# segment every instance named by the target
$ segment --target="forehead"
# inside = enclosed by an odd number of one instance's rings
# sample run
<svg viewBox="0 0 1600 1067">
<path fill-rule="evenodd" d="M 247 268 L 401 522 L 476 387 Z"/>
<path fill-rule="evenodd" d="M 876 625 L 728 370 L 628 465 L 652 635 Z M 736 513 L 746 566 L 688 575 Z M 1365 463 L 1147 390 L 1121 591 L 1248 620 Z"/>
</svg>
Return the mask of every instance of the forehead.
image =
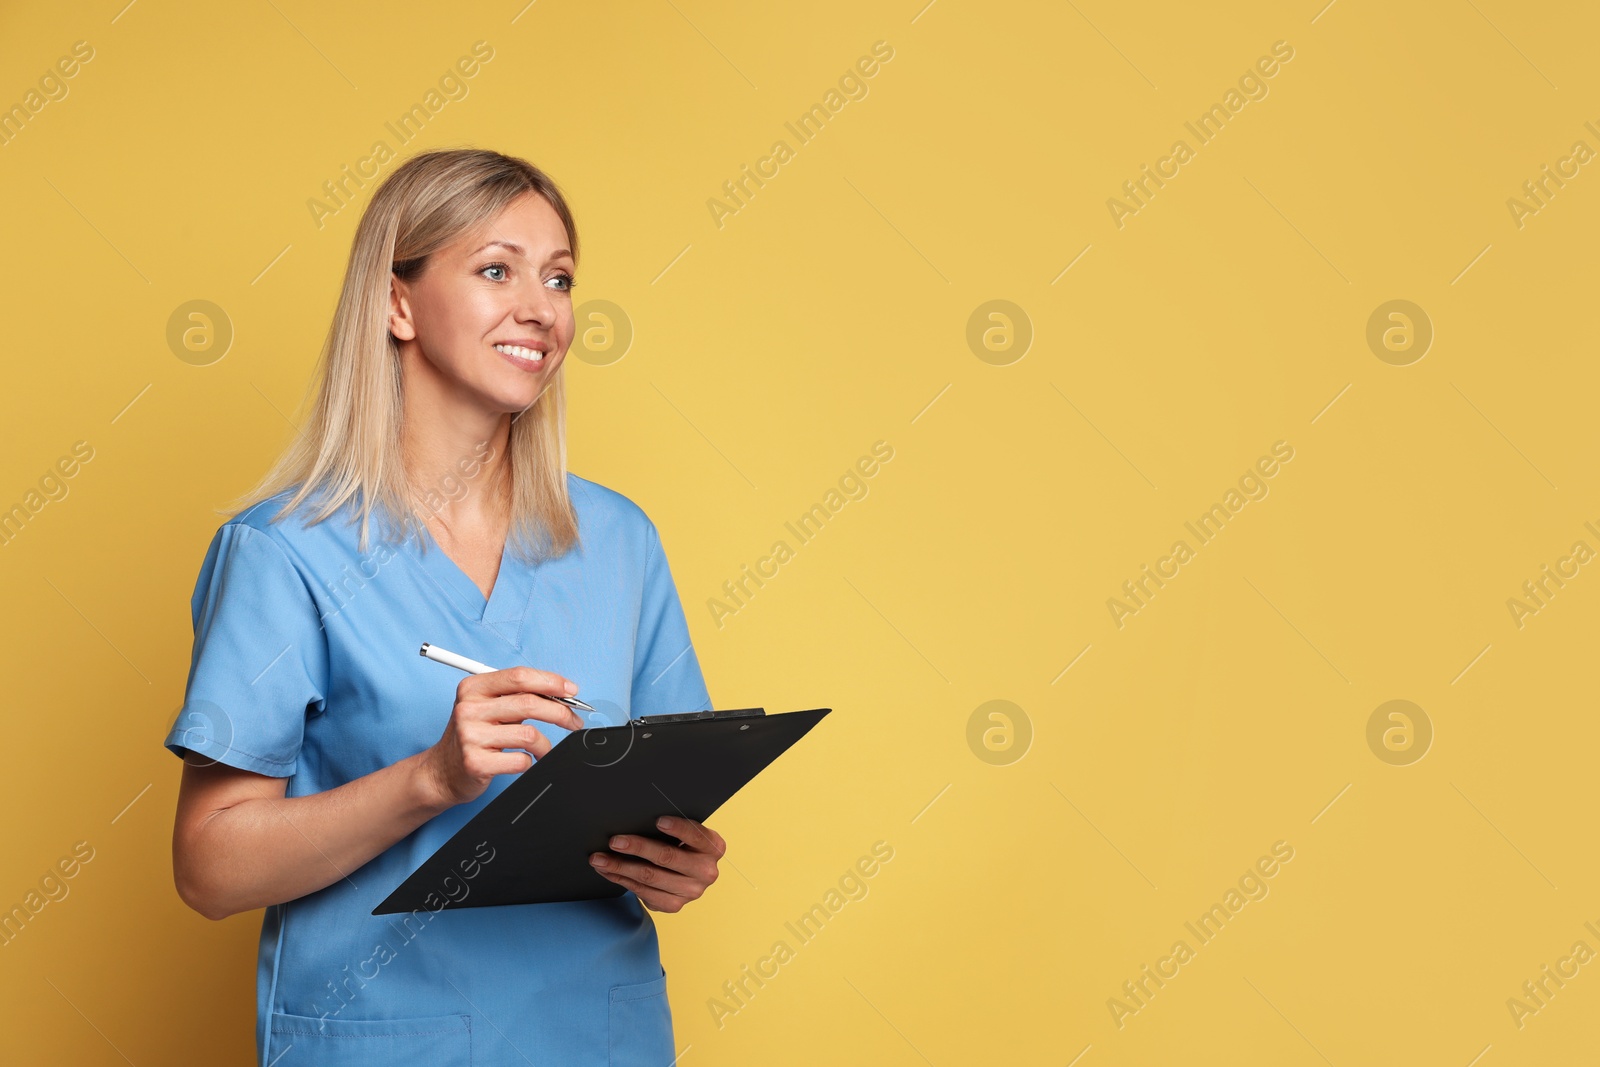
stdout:
<svg viewBox="0 0 1600 1067">
<path fill-rule="evenodd" d="M 469 257 L 481 251 L 492 250 L 541 261 L 567 249 L 569 245 L 567 232 L 557 212 L 543 196 L 530 192 L 517 197 L 498 215 L 470 229 L 450 245 L 452 254 L 461 257 Z"/>
</svg>

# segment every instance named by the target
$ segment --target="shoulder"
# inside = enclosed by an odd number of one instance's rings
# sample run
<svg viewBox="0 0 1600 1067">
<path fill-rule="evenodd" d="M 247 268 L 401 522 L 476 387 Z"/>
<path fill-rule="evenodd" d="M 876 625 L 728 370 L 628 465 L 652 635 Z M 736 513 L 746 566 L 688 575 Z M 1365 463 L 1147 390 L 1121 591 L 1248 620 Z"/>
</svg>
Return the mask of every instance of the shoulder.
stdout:
<svg viewBox="0 0 1600 1067">
<path fill-rule="evenodd" d="M 220 546 L 234 552 L 242 543 L 249 543 L 255 553 L 282 553 L 301 571 L 314 570 L 313 561 L 344 557 L 353 550 L 356 532 L 351 522 L 352 511 L 349 503 L 324 520 L 317 520 L 321 508 L 316 499 L 310 497 L 286 515 L 282 513 L 299 488 L 292 486 L 244 509 L 222 523 L 213 535 L 213 552 Z"/>
<path fill-rule="evenodd" d="M 654 523 L 637 503 L 620 492 L 568 471 L 567 476 L 568 490 L 574 506 L 579 513 L 580 525 L 586 517 L 592 521 L 592 528 L 605 528 L 635 535 L 655 532 Z"/>
<path fill-rule="evenodd" d="M 223 526 L 244 526 L 260 532 L 270 532 L 282 522 L 274 523 L 273 520 L 293 496 L 294 490 L 290 488 L 259 502 L 238 513 L 226 521 Z"/>
<path fill-rule="evenodd" d="M 638 504 L 623 493 L 568 472 L 568 489 L 578 518 L 582 557 L 590 560 L 603 559 L 619 563 L 626 560 L 630 574 L 647 575 L 654 572 L 664 554 L 660 533 L 655 523 Z"/>
</svg>

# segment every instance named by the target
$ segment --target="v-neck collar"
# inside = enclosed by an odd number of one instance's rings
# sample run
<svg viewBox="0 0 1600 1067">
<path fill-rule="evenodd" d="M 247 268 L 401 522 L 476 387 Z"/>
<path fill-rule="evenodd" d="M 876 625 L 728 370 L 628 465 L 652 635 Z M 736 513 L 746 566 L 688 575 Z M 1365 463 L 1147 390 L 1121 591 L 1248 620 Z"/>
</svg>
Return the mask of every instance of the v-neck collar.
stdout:
<svg viewBox="0 0 1600 1067">
<path fill-rule="evenodd" d="M 422 527 L 425 548 L 411 537 L 405 538 L 405 549 L 440 589 L 455 608 L 469 620 L 492 627 L 501 637 L 520 649 L 521 632 L 531 599 L 537 569 L 521 562 L 510 549 L 509 539 L 502 553 L 500 565 L 489 597 L 485 598 L 480 588 L 444 551 L 428 530 Z"/>
</svg>

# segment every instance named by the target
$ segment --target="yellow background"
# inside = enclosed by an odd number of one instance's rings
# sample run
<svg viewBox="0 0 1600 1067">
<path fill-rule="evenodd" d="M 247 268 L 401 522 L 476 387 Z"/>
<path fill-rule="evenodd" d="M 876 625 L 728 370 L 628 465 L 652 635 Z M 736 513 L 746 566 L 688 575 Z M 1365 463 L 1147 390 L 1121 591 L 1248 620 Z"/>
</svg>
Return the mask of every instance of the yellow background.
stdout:
<svg viewBox="0 0 1600 1067">
<path fill-rule="evenodd" d="M 634 324 L 632 348 L 609 366 L 569 359 L 571 469 L 636 499 L 660 526 L 716 705 L 836 711 L 711 822 L 732 845 L 720 882 L 681 914 L 658 917 L 682 1064 L 1554 1064 L 1595 1046 L 1600 964 L 1590 963 L 1519 1029 L 1505 1003 L 1600 924 L 1600 861 L 1593 846 L 1594 655 L 1600 584 L 1589 565 L 1519 629 L 1505 602 L 1600 523 L 1593 431 L 1596 164 L 1518 228 L 1505 202 L 1600 124 L 1594 12 L 1581 3 L 1195 4 L 725 3 L 327 6 L 296 0 L 240 6 L 11 5 L 0 19 L 0 104 L 9 106 L 80 39 L 96 54 L 0 153 L 7 343 L 0 505 L 16 504 L 79 439 L 95 456 L 0 554 L 9 676 L 0 903 L 9 908 L 82 839 L 96 856 L 0 955 L 1 1059 L 21 1063 L 249 1063 L 259 912 L 213 924 L 184 908 L 170 881 L 170 832 L 180 764 L 159 745 L 184 695 L 193 582 L 223 503 L 249 486 L 291 438 L 366 192 L 318 229 L 306 204 L 481 39 L 495 55 L 409 146 L 487 146 L 534 160 L 570 194 L 584 246 L 575 301 L 611 300 Z M 1121 629 L 1105 606 L 1280 439 L 1295 459 Z M 895 456 L 737 615 L 717 626 L 705 604 L 882 439 Z M 1254 900 L 1119 1029 L 1106 1006 L 1280 840 L 1295 851 Z M 895 856 L 746 1006 L 718 1027 L 707 1005 L 880 840 Z M 172 310 L 195 298 L 218 303 L 237 331 L 230 351 L 208 367 L 178 360 L 164 337 Z M 1423 359 L 1395 367 L 1367 347 L 1368 317 L 1396 298 L 1420 305 L 1436 333 Z M 1435 736 L 1421 761 L 1392 766 L 1367 746 L 1368 717 L 1394 698 L 1423 708 Z M 1281 39 L 1295 54 L 1210 145 L 1184 131 Z M 895 53 L 808 145 L 784 130 L 880 39 Z M 967 344 L 968 318 L 987 300 L 1013 301 L 1031 322 L 1032 346 L 989 363 Z M 973 712 L 992 699 L 1015 703 L 1032 733 L 1023 758 L 995 765 L 967 740 Z M 1120 229 L 1105 202 L 1181 137 L 1197 155 Z M 706 202 L 782 138 L 795 157 L 720 229 Z"/>
</svg>

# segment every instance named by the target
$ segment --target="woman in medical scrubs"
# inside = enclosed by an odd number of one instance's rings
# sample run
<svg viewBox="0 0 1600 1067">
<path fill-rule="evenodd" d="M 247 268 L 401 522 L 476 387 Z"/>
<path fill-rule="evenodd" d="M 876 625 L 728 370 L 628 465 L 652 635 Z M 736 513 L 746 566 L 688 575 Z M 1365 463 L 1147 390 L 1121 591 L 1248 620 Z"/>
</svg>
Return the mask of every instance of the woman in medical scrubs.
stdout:
<svg viewBox="0 0 1600 1067">
<path fill-rule="evenodd" d="M 187 904 L 212 919 L 265 907 L 257 969 L 257 1053 L 270 1066 L 671 1065 L 676 1054 L 652 910 L 675 912 L 713 883 L 726 843 L 712 829 L 669 812 L 659 826 L 675 843 L 616 837 L 590 862 L 627 892 L 607 900 L 450 909 L 443 902 L 469 900 L 474 876 L 497 859 L 488 842 L 415 913 L 374 916 L 371 910 L 512 780 L 574 729 L 712 707 L 657 527 L 628 497 L 566 471 L 562 365 L 575 331 L 571 296 L 578 244 L 571 213 L 555 184 L 527 162 L 484 150 L 425 152 L 402 165 L 379 187 L 360 222 L 318 374 L 316 406 L 296 442 L 209 544 L 191 601 L 195 638 L 184 706 L 164 743 L 185 760 L 173 842 L 176 887 Z M 501 669 L 469 677 L 417 654 L 426 641 Z M 598 710 L 582 717 L 552 695 L 576 695 Z"/>
</svg>

